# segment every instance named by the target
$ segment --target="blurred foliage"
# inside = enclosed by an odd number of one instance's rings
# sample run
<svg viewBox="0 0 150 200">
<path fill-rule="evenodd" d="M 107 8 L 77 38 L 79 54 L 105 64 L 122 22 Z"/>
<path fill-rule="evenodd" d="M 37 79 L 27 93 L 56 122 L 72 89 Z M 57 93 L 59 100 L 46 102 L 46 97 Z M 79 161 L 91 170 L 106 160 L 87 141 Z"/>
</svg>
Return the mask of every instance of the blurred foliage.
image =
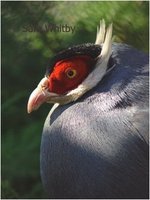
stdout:
<svg viewBox="0 0 150 200">
<path fill-rule="evenodd" d="M 87 42 L 95 42 L 96 28 L 100 19 L 104 18 L 107 24 L 113 21 L 113 32 L 115 36 L 115 42 L 120 42 L 129 44 L 143 51 L 148 52 L 148 42 L 149 10 L 148 1 L 141 1 L 133 2 L 129 1 L 119 2 L 112 1 L 112 2 L 105 1 L 99 2 L 40 2 L 22 2 L 2 2 L 2 53 L 2 198 L 45 198 L 41 182 L 39 164 L 40 144 L 42 129 L 46 116 L 52 105 L 45 104 L 36 112 L 27 116 L 26 109 L 27 100 L 30 94 L 44 74 L 45 67 L 49 58 L 56 54 L 59 50 L 71 45 Z M 75 26 L 75 31 L 72 35 L 71 31 L 67 33 L 57 32 L 23 32 L 23 27 L 28 25 L 35 24 L 42 25 L 46 23 L 52 23 L 57 25 L 64 24 L 71 26 Z"/>
</svg>

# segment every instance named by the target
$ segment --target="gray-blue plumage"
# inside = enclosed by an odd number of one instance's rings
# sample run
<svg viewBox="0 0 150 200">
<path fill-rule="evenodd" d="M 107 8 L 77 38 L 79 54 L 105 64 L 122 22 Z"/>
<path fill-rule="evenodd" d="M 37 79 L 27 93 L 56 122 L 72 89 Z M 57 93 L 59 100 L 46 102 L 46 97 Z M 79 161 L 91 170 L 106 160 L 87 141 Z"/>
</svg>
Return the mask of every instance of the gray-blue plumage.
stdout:
<svg viewBox="0 0 150 200">
<path fill-rule="evenodd" d="M 114 67 L 100 82 L 97 86 L 88 92 L 81 98 L 75 102 L 56 108 L 52 115 L 47 117 L 43 130 L 41 146 L 41 173 L 42 181 L 49 198 L 148 198 L 148 107 L 148 56 L 129 46 L 121 44 L 113 44 L 112 51 L 112 57 L 114 61 Z"/>
</svg>

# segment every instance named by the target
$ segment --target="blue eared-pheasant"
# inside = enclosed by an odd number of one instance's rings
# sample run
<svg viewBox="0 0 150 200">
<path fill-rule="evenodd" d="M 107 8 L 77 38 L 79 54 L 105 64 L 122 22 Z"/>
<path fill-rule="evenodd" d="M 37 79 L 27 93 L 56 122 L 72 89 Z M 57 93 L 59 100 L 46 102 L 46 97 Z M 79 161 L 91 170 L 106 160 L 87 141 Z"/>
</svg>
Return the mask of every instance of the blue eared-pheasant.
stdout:
<svg viewBox="0 0 150 200">
<path fill-rule="evenodd" d="M 29 98 L 28 109 L 29 113 L 39 108 L 39 106 L 45 102 L 50 103 L 55 103 L 52 109 L 48 115 L 44 125 L 41 144 L 40 164 L 42 181 L 49 198 L 144 198 L 148 198 L 148 84 L 148 56 L 132 47 L 125 44 L 112 43 L 112 24 L 105 30 L 105 23 L 102 19 L 97 35 L 95 44 L 88 43 L 74 46 L 60 52 L 53 58 L 52 58 L 45 76 L 38 85 Z"/>
</svg>

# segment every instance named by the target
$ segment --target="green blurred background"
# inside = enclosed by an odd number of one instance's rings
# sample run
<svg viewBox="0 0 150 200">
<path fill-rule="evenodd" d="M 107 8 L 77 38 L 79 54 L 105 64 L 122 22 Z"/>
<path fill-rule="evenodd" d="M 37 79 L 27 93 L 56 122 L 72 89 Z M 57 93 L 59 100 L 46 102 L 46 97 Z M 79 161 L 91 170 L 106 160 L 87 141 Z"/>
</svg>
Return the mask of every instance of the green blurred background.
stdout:
<svg viewBox="0 0 150 200">
<path fill-rule="evenodd" d="M 74 44 L 78 44 L 86 42 L 95 42 L 96 28 L 100 19 L 104 18 L 107 24 L 113 22 L 115 41 L 129 44 L 143 51 L 148 52 L 148 19 L 149 21 L 148 1 L 126 2 L 108 2 L 103 2 L 2 2 L 2 80 L 2 169 L 2 198 L 16 198 L 20 199 L 27 198 L 46 198 L 42 186 L 40 176 L 39 158 L 40 152 L 40 143 L 42 130 L 45 119 L 52 105 L 44 104 L 38 111 L 28 115 L 26 111 L 26 105 L 30 94 L 40 80 L 44 75 L 45 71 L 45 67 L 49 58 L 56 54 L 59 50 Z M 62 24 L 67 24 L 76 28 L 74 34 L 70 32 L 66 33 L 58 32 L 23 32 L 23 27 L 27 25 L 34 24 L 42 25 L 46 23 L 52 23 L 57 25 Z"/>
</svg>

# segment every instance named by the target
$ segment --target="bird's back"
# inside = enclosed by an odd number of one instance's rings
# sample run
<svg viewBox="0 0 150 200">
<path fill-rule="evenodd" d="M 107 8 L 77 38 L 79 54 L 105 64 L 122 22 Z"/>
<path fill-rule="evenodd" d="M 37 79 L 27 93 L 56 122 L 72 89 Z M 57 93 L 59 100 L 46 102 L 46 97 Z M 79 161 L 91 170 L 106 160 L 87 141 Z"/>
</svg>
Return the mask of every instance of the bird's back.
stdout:
<svg viewBox="0 0 150 200">
<path fill-rule="evenodd" d="M 77 101 L 63 106 L 58 106 L 46 119 L 42 135 L 41 152 L 41 174 L 43 184 L 50 198 L 148 198 L 148 57 L 144 54 L 126 45 L 117 44 L 113 44 L 112 57 L 114 68 L 108 72 L 99 84 Z"/>
</svg>

